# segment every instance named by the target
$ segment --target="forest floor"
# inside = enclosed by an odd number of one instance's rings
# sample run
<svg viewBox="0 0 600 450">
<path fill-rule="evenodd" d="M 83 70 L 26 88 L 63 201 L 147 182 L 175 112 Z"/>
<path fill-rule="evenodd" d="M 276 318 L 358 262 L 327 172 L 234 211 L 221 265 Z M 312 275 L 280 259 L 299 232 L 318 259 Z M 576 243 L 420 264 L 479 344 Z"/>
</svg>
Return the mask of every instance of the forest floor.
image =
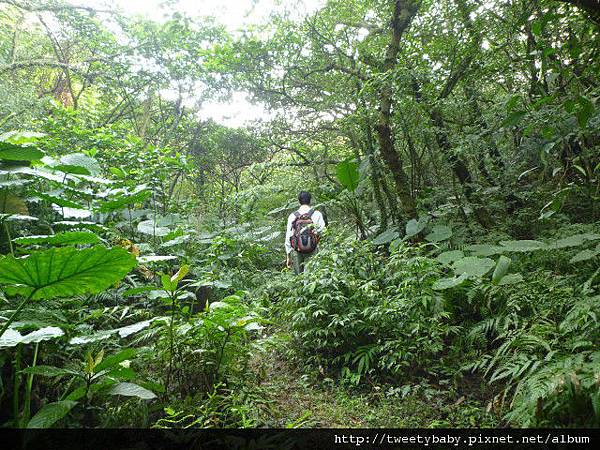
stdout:
<svg viewBox="0 0 600 450">
<path fill-rule="evenodd" d="M 287 357 L 286 352 L 274 350 L 250 364 L 258 380 L 256 388 L 260 390 L 265 406 L 262 410 L 262 421 L 270 426 L 282 427 L 359 428 L 387 427 L 391 428 L 444 427 L 494 427 L 499 425 L 497 417 L 487 412 L 485 403 L 478 397 L 476 389 L 467 388 L 463 385 L 457 389 L 451 386 L 437 385 L 424 382 L 399 386 L 369 384 L 367 388 L 348 387 L 320 374 L 309 375 L 300 373 L 298 364 Z"/>
</svg>

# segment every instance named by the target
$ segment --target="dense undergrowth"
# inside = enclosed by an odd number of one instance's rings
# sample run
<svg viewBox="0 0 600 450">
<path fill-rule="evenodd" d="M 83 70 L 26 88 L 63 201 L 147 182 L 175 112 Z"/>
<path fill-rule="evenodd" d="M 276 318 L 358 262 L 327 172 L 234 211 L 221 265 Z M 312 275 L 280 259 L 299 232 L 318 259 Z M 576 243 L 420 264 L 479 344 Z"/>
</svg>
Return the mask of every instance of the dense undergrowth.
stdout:
<svg viewBox="0 0 600 450">
<path fill-rule="evenodd" d="M 392 232 L 371 241 L 360 241 L 333 223 L 304 275 L 298 277 L 277 269 L 278 232 L 269 227 L 242 226 L 198 235 L 186 226 L 185 218 L 151 210 L 130 219 L 131 205 L 145 200 L 148 191 L 141 186 L 131 192 L 113 187 L 103 195 L 91 188 L 89 168 L 98 163 L 91 157 L 79 153 L 68 166 L 47 164 L 6 170 L 13 181 L 26 183 L 29 177 L 44 181 L 48 189 L 32 191 L 39 199 L 66 206 L 40 216 L 6 215 L 4 225 L 12 254 L 1 259 L 6 321 L 2 337 L 3 379 L 2 398 L 5 424 L 24 426 L 152 426 L 159 427 L 294 426 L 320 425 L 304 411 L 297 418 L 274 419 L 273 393 L 263 387 L 268 374 L 270 389 L 281 389 L 276 380 L 295 377 L 302 389 L 336 390 L 351 403 L 353 398 L 367 398 L 385 412 L 400 398 L 406 415 L 416 414 L 423 403 L 443 400 L 436 413 L 392 422 L 375 414 L 374 422 L 358 421 L 358 425 L 471 426 L 495 425 L 540 426 L 598 426 L 599 410 L 597 329 L 599 270 L 594 262 L 600 235 L 597 225 L 564 225 L 534 240 L 512 240 L 500 232 L 494 241 L 467 242 L 441 221 L 408 222 L 404 239 Z M 10 151 L 37 161 L 39 135 L 8 136 L 4 156 L 10 162 Z M 78 206 L 75 195 L 88 196 L 88 205 L 95 211 L 110 212 L 102 221 L 62 221 L 65 209 Z M 295 361 L 294 373 L 276 373 L 269 366 L 279 360 Z M 440 412 L 458 402 L 464 413 Z M 11 298 L 26 299 L 15 312 Z M 411 236 L 426 235 L 424 240 L 411 242 Z M 113 241 L 112 251 L 101 244 Z M 55 232 L 41 236 L 44 227 Z"/>
<path fill-rule="evenodd" d="M 552 0 L 499 2 L 330 0 L 301 20 L 289 11 L 273 11 L 269 24 L 233 34 L 210 19 L 195 20 L 175 10 L 161 22 L 57 2 L 0 0 L 0 395 L 0 427 L 64 427 L 585 427 L 600 427 L 600 254 L 598 26 L 588 10 Z M 317 253 L 299 277 L 284 266 L 283 231 L 300 189 L 312 191 L 314 204 L 329 220 Z M 203 103 L 243 91 L 276 115 L 237 129 L 203 119 Z"/>
</svg>

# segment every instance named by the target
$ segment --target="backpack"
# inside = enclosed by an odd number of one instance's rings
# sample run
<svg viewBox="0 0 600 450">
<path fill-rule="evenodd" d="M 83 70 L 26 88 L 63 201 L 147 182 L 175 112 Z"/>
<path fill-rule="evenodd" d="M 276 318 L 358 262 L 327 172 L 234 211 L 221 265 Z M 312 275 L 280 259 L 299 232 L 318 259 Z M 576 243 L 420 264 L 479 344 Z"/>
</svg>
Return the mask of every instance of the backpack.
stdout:
<svg viewBox="0 0 600 450">
<path fill-rule="evenodd" d="M 300 214 L 297 210 L 294 214 L 296 217 L 292 225 L 293 234 L 290 238 L 290 243 L 292 248 L 299 253 L 307 254 L 315 251 L 320 238 L 314 228 L 314 224 L 312 220 L 312 216 L 314 212 L 314 208 L 304 214 Z"/>
</svg>

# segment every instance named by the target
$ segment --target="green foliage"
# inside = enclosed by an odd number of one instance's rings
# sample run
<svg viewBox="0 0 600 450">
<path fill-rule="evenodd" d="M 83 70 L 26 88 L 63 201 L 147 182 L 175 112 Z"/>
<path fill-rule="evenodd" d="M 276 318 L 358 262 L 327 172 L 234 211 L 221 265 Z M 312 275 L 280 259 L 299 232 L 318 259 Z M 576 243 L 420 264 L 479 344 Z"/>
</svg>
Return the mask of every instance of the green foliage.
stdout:
<svg viewBox="0 0 600 450">
<path fill-rule="evenodd" d="M 322 250 L 316 263 L 311 266 L 306 280 L 294 284 L 286 308 L 296 345 L 303 355 L 303 359 L 308 365 L 337 371 L 350 383 L 357 384 L 365 377 L 380 377 L 399 376 L 429 365 L 443 348 L 442 342 L 449 329 L 440 321 L 444 314 L 441 308 L 440 299 L 431 288 L 439 273 L 433 260 L 413 255 L 404 247 L 399 247 L 387 262 L 374 254 L 369 246 L 358 243 L 335 247 L 346 251 Z"/>
<path fill-rule="evenodd" d="M 358 186 L 360 177 L 358 166 L 355 162 L 347 160 L 340 163 L 336 166 L 336 173 L 338 181 L 347 189 L 352 192 L 356 190 Z"/>
<path fill-rule="evenodd" d="M 22 146 L 0 141 L 0 160 L 11 161 L 36 161 L 41 159 L 44 155 L 40 150 L 34 147 L 28 146 Z"/>
<path fill-rule="evenodd" d="M 15 238 L 14 242 L 21 245 L 34 245 L 47 244 L 60 246 L 61 245 L 77 245 L 96 244 L 101 242 L 101 238 L 93 232 L 81 231 L 68 231 L 50 235 L 31 236 Z"/>
<path fill-rule="evenodd" d="M 279 357 L 293 360 L 299 373 L 286 373 L 310 392 L 350 390 L 348 406 L 360 410 L 355 398 L 364 394 L 380 409 L 364 423 L 421 426 L 599 426 L 598 356 L 599 156 L 599 29 L 582 10 L 556 1 L 471 2 L 389 2 L 329 0 L 303 18 L 283 7 L 270 11 L 268 28 L 253 25 L 233 35 L 216 20 L 192 18 L 167 1 L 162 21 L 58 4 L 10 1 L 0 4 L 0 175 L 0 418 L 5 426 L 172 427 L 325 425 L 308 411 L 276 419 L 264 399 L 268 340 L 282 339 Z M 330 224 L 305 274 L 294 278 L 284 267 L 283 236 L 286 216 L 297 207 L 298 190 L 309 190 Z M 239 91 L 274 114 L 235 129 L 210 120 L 213 102 L 231 101 L 235 109 Z M 336 424 L 354 425 L 345 415 Z"/>
<path fill-rule="evenodd" d="M 124 277 L 136 264 L 135 258 L 125 250 L 117 247 L 110 249 L 99 246 L 82 250 L 68 247 L 62 248 L 52 248 L 48 250 L 34 253 L 24 260 L 15 258 L 10 255 L 0 259 L 0 283 L 5 285 L 8 292 L 35 299 L 49 299 L 59 297 L 70 297 L 87 293 L 91 294 L 103 291 Z"/>
<path fill-rule="evenodd" d="M 35 416 L 31 419 L 27 425 L 27 428 L 50 428 L 58 421 L 66 416 L 75 405 L 77 405 L 77 402 L 68 400 L 64 400 L 47 404 L 37 412 Z"/>
</svg>

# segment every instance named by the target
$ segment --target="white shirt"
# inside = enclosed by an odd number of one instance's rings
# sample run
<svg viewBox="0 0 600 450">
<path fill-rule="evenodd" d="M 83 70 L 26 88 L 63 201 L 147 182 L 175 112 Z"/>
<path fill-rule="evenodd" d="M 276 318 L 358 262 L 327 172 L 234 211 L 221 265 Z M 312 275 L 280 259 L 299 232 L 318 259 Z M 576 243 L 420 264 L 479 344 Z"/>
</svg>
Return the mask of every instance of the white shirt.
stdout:
<svg viewBox="0 0 600 450">
<path fill-rule="evenodd" d="M 295 214 L 291 213 L 288 218 L 286 231 L 285 238 L 285 246 L 286 254 L 290 254 L 292 250 L 290 239 L 293 234 L 293 230 L 292 225 L 296 218 Z M 316 210 L 315 210 L 312 216 L 313 223 L 315 224 L 315 229 L 318 234 L 324 231 L 326 226 L 324 220 L 322 213 Z M 305 214 L 312 208 L 308 205 L 301 205 L 297 211 L 301 214 Z"/>
</svg>

